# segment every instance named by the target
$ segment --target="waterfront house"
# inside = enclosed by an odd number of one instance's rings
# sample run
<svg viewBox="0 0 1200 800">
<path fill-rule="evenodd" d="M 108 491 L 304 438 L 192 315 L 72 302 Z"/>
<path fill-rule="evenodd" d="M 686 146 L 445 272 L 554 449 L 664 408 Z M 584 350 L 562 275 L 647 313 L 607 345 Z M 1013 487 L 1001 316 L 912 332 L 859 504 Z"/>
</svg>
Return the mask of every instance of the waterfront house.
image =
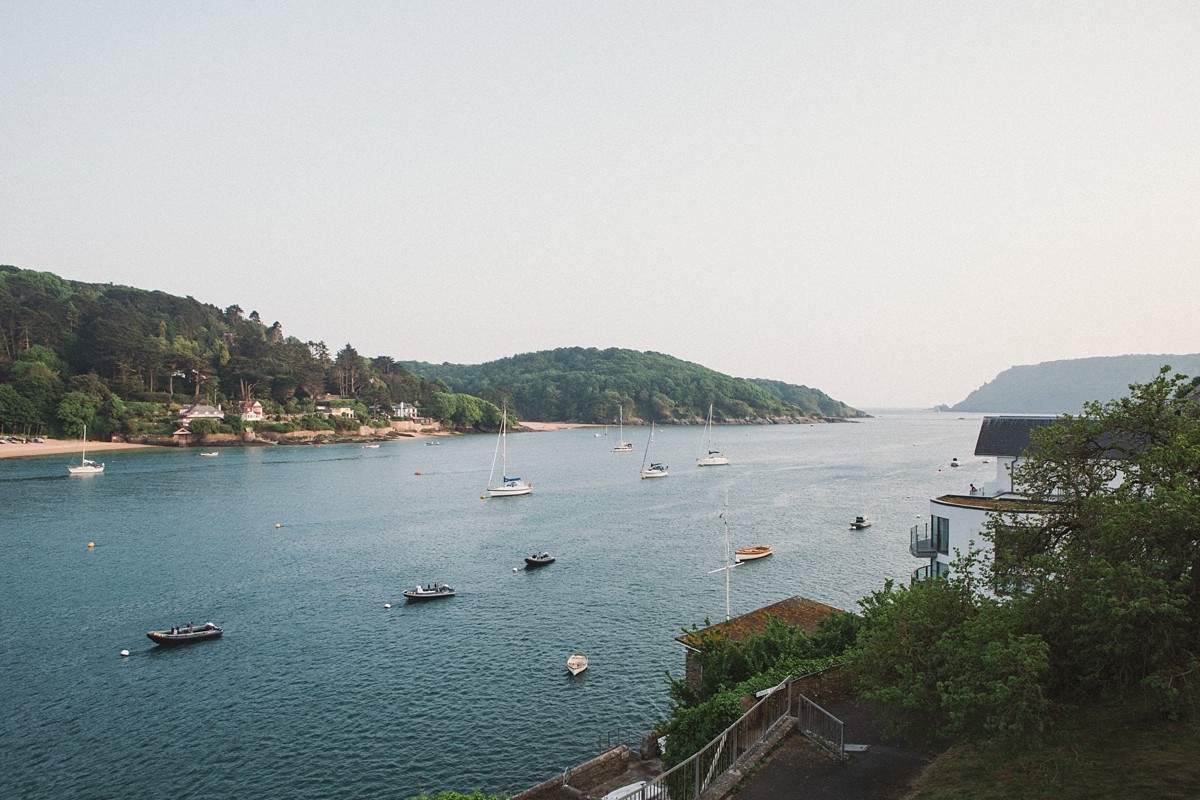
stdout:
<svg viewBox="0 0 1200 800">
<path fill-rule="evenodd" d="M 411 419 L 415 420 L 417 416 L 417 406 L 403 402 L 392 405 L 392 417 L 396 419 Z"/>
<path fill-rule="evenodd" d="M 983 419 L 974 452 L 976 456 L 995 460 L 997 477 L 974 492 L 944 495 L 930 500 L 930 522 L 912 527 L 910 534 L 910 554 L 929 563 L 912 572 L 912 581 L 949 574 L 952 561 L 959 555 L 965 555 L 973 548 L 991 549 L 981 536 L 990 514 L 997 512 L 1036 516 L 1044 511 L 1048 500 L 1028 498 L 1013 481 L 1013 469 L 1028 454 L 1031 432 L 1056 422 L 1059 418 L 1046 416 L 992 416 Z"/>
<path fill-rule="evenodd" d="M 251 422 L 262 421 L 264 417 L 262 402 L 255 400 L 248 400 L 242 402 L 239 407 L 239 412 L 242 418 L 243 422 Z"/>
<path fill-rule="evenodd" d="M 816 632 L 822 620 L 834 614 L 844 613 L 842 610 L 799 595 L 795 595 L 778 602 L 708 627 L 687 633 L 675 638 L 686 648 L 685 679 L 689 687 L 699 687 L 702 679 L 701 664 L 695 657 L 699 652 L 705 638 L 712 635 L 736 642 L 753 633 L 760 633 L 765 630 L 769 618 L 774 617 L 785 623 L 801 629 L 810 635 Z"/>
<path fill-rule="evenodd" d="M 214 407 L 210 405 L 195 403 L 184 408 L 179 412 L 179 416 L 185 427 L 191 421 L 197 419 L 212 419 L 220 421 L 224 421 L 224 414 L 220 406 Z"/>
</svg>

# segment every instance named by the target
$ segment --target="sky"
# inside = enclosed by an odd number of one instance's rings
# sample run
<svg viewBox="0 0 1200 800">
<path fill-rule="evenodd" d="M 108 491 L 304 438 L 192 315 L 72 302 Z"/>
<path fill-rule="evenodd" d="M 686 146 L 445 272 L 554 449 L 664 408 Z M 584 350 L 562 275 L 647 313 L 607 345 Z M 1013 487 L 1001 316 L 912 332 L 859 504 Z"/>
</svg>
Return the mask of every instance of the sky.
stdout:
<svg viewBox="0 0 1200 800">
<path fill-rule="evenodd" d="M 1104 355 L 1198 352 L 1196 309 L 1200 287 L 1200 7 L 1196 2 L 487 2 L 71 2 L 2 0 L 0 18 L 0 262 L 76 280 L 160 290 L 280 321 L 286 335 L 398 359 L 472 364 L 555 347 L 620 347 L 666 353 L 728 374 L 808 385 L 859 408 L 952 405 L 1011 365 Z"/>
</svg>

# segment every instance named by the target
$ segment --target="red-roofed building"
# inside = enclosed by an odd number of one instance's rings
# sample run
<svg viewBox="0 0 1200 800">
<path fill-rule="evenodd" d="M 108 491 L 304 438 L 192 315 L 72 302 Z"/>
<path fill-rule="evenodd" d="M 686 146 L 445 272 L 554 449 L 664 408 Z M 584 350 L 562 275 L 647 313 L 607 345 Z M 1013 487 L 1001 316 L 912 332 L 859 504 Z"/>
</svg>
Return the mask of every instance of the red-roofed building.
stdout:
<svg viewBox="0 0 1200 800">
<path fill-rule="evenodd" d="M 257 400 L 248 400 L 241 403 L 239 407 L 239 412 L 244 423 L 245 422 L 262 421 L 264 418 L 263 407 L 261 402 Z"/>
<path fill-rule="evenodd" d="M 698 687 L 701 681 L 700 662 L 692 656 L 699 652 L 700 642 L 704 634 L 720 634 L 735 642 L 740 641 L 749 634 L 762 632 L 766 627 L 768 617 L 774 617 L 785 623 L 799 628 L 810 635 L 816 632 L 822 620 L 834 614 L 846 613 L 840 609 L 796 595 L 786 599 L 708 627 L 676 637 L 679 642 L 687 649 L 685 677 L 689 686 Z"/>
</svg>

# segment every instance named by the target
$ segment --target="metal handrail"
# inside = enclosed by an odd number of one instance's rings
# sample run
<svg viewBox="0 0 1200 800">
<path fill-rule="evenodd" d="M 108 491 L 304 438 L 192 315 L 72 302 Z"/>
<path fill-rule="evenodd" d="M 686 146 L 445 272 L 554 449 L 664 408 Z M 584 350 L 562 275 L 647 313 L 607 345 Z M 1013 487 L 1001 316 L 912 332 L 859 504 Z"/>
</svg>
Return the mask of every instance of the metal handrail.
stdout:
<svg viewBox="0 0 1200 800">
<path fill-rule="evenodd" d="M 624 800 L 698 800 L 713 784 L 715 780 L 742 761 L 753 747 L 766 739 L 781 721 L 792 718 L 792 709 L 795 702 L 797 723 L 802 708 L 814 708 L 821 716 L 817 717 L 825 727 L 817 731 L 818 735 L 836 729 L 836 757 L 844 757 L 844 739 L 841 721 L 798 692 L 793 692 L 793 683 L 806 676 L 787 677 L 778 685 L 760 693 L 761 700 L 696 753 L 650 781 L 643 787 L 627 796 Z M 800 732 L 819 743 L 823 743 L 801 725 Z M 808 729 L 817 730 L 817 725 L 808 725 Z"/>
</svg>

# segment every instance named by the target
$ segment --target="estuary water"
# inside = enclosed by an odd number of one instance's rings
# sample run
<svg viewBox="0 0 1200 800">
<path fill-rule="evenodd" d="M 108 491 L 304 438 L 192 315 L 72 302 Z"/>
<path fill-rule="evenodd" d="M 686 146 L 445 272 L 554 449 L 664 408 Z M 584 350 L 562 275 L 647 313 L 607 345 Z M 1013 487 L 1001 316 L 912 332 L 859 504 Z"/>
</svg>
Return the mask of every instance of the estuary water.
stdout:
<svg viewBox="0 0 1200 800">
<path fill-rule="evenodd" d="M 0 670 L 3 674 L 0 797 L 404 797 L 446 789 L 517 792 L 597 754 L 598 739 L 617 735 L 633 746 L 668 710 L 664 671 L 683 674 L 680 628 L 725 616 L 724 554 L 726 502 L 732 547 L 769 544 L 776 554 L 729 573 L 734 616 L 798 593 L 846 610 L 889 578 L 904 581 L 921 563 L 908 554 L 908 529 L 927 518 L 929 497 L 982 484 L 993 469 L 972 456 L 981 416 L 897 411 L 852 424 L 714 428 L 715 445 L 732 458 L 731 466 L 698 468 L 702 427 L 656 427 L 651 457 L 671 466 L 669 479 L 639 480 L 649 429 L 625 428 L 634 453 L 612 454 L 617 429 L 581 429 L 508 435 L 509 470 L 535 483 L 532 496 L 481 500 L 497 440 L 482 436 L 389 442 L 374 450 L 355 445 L 226 448 L 214 459 L 175 449 L 106 453 L 102 476 L 67 477 L 67 457 L 0 460 Z M 224 626 L 222 639 L 169 649 L 152 645 L 145 632 L 190 621 Z M 451 583 L 459 592 L 451 599 L 406 606 L 401 590 L 432 581 Z M 565 659 L 573 651 L 588 652 L 592 666 L 576 679 L 566 674 Z M 523 557 L 541 549 L 557 556 L 555 565 L 524 571 Z M 850 531 L 849 522 L 859 513 L 876 520 L 868 530 Z"/>
</svg>

